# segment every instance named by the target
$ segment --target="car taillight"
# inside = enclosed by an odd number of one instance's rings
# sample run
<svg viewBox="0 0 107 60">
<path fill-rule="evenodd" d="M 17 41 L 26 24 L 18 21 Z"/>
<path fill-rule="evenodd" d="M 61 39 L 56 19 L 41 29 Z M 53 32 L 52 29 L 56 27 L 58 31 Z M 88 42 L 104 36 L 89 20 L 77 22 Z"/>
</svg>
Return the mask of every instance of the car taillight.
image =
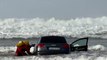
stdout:
<svg viewBox="0 0 107 60">
<path fill-rule="evenodd" d="M 69 46 L 66 42 L 64 45 L 63 43 L 63 48 L 69 48 Z"/>
<path fill-rule="evenodd" d="M 41 43 L 42 44 L 38 44 L 37 47 L 43 48 L 45 45 Z"/>
</svg>

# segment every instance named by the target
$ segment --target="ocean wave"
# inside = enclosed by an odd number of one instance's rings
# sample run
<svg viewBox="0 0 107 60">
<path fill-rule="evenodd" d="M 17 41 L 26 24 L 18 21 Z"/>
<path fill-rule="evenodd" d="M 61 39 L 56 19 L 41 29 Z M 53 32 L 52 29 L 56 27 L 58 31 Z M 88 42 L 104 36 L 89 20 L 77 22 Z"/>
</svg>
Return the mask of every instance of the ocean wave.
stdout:
<svg viewBox="0 0 107 60">
<path fill-rule="evenodd" d="M 31 56 L 19 56 L 21 57 L 14 56 L 16 48 L 15 46 L 13 47 L 4 46 L 6 47 L 0 47 L 0 59 L 3 60 L 8 60 L 6 59 L 11 60 L 106 60 L 107 58 L 107 50 L 105 46 L 101 45 L 95 45 L 93 46 L 89 46 L 89 50 L 84 52 L 83 51 L 79 52 L 72 52 L 69 54 L 63 54 L 59 55 L 61 54 L 57 55 L 45 55 L 47 56 L 43 55 L 39 56 L 35 55 Z"/>
<path fill-rule="evenodd" d="M 16 18 L 12 18 L 0 19 L 0 38 L 25 38 L 38 37 L 46 35 L 59 35 L 64 36 L 79 37 L 85 37 L 83 36 L 88 37 L 86 36 L 90 37 L 94 37 L 105 38 L 107 37 L 107 17 L 105 16 L 101 17 L 93 18 L 88 17 L 86 18 L 78 18 L 66 20 L 61 19 L 49 18 L 51 19 L 35 18 L 30 19 L 22 18 L 20 19 Z"/>
<path fill-rule="evenodd" d="M 92 51 L 106 51 L 107 49 L 105 46 L 101 45 L 93 45 L 95 46 L 90 46 L 88 49 Z"/>
<path fill-rule="evenodd" d="M 106 51 L 107 49 L 107 47 L 106 47 L 102 45 L 95 45 L 93 46 L 89 46 L 88 49 L 90 51 Z M 15 46 L 1 46 L 0 48 L 0 52 L 5 52 L 3 53 L 11 51 L 15 52 L 17 47 Z M 34 48 L 32 47 L 30 50 L 30 52 L 32 52 Z"/>
</svg>

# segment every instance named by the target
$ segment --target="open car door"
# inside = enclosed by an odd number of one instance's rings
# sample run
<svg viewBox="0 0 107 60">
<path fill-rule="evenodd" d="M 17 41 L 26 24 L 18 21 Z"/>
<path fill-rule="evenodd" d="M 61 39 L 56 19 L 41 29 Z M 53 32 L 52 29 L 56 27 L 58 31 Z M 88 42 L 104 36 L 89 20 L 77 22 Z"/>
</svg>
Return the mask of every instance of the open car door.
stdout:
<svg viewBox="0 0 107 60">
<path fill-rule="evenodd" d="M 88 37 L 84 38 L 81 38 L 77 40 L 70 44 L 70 50 L 73 51 L 87 51 L 88 49 Z"/>
</svg>

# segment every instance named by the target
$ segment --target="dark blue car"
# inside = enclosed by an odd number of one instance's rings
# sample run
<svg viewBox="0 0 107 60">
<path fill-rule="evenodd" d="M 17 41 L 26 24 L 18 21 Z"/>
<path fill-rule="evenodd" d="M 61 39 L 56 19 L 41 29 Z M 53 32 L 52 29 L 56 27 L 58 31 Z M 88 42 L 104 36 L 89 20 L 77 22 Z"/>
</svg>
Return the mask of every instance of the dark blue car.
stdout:
<svg viewBox="0 0 107 60">
<path fill-rule="evenodd" d="M 70 47 L 68 43 L 67 43 L 65 38 L 61 36 L 44 36 L 44 38 L 43 36 L 37 45 L 35 45 L 35 48 L 34 53 L 38 55 L 38 54 L 42 55 L 43 54 L 68 54 L 70 51 Z"/>
<path fill-rule="evenodd" d="M 67 43 L 65 38 L 61 36 L 43 36 L 43 38 L 42 36 L 40 40 L 37 45 L 36 43 L 34 47 L 34 52 L 33 53 L 38 55 L 51 54 L 67 54 L 74 51 L 87 51 L 88 49 L 88 37 L 82 38 L 80 38 L 76 40 L 70 44 Z"/>
</svg>

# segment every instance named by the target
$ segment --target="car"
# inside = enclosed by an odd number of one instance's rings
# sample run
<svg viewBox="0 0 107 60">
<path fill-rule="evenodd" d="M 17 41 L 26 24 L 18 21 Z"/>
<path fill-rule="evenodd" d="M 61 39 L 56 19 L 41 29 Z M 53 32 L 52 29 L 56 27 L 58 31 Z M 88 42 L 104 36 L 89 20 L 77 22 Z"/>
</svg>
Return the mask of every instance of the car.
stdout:
<svg viewBox="0 0 107 60">
<path fill-rule="evenodd" d="M 70 44 L 67 43 L 66 39 L 62 36 L 45 36 L 41 37 L 41 38 L 38 43 L 33 45 L 33 49 L 34 48 L 32 53 L 35 55 L 36 53 L 36 55 L 40 55 L 53 54 L 69 54 L 70 52 L 79 51 L 87 51 L 88 49 L 88 37 L 80 38 L 76 40 Z"/>
<path fill-rule="evenodd" d="M 41 37 L 41 38 L 38 44 L 35 45 L 34 50 L 34 54 L 40 55 L 49 54 L 66 54 L 70 53 L 70 45 L 67 43 L 65 38 L 61 36 L 45 36 Z"/>
<path fill-rule="evenodd" d="M 88 49 L 88 37 L 83 37 L 85 38 L 80 38 L 74 41 L 74 42 L 70 44 L 70 48 L 71 52 L 74 51 L 87 51 Z"/>
</svg>

